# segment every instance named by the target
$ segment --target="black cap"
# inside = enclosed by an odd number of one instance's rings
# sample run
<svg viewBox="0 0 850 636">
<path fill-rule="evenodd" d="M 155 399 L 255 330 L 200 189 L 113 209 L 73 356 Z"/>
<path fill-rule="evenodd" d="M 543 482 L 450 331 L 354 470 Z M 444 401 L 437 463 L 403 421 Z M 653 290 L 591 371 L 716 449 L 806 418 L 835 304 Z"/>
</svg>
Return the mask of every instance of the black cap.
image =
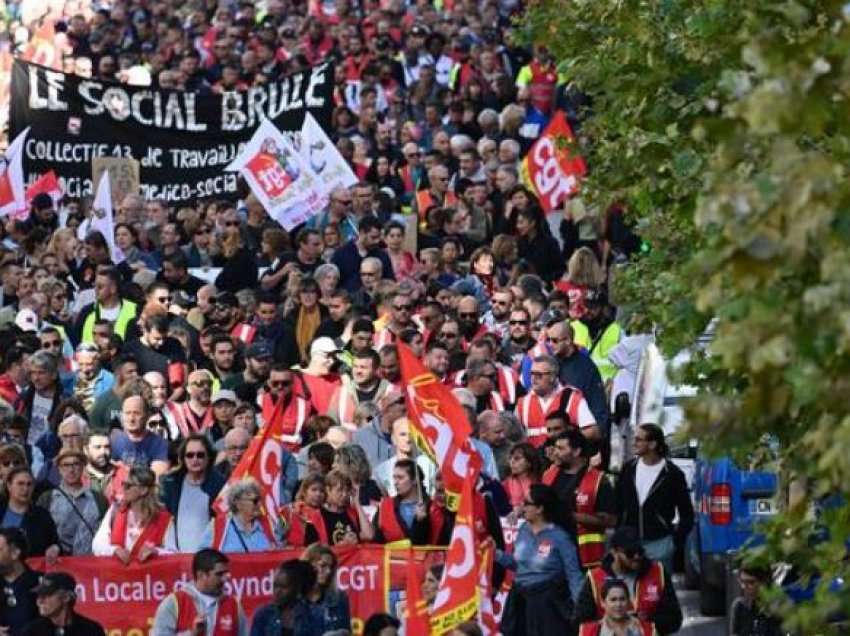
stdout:
<svg viewBox="0 0 850 636">
<path fill-rule="evenodd" d="M 563 322 L 566 318 L 561 311 L 554 309 L 547 309 L 540 314 L 537 321 L 538 324 L 544 327 L 548 327 L 559 322 Z"/>
<path fill-rule="evenodd" d="M 255 359 L 272 358 L 273 354 L 271 347 L 266 342 L 254 342 L 246 349 L 246 357 Z"/>
<path fill-rule="evenodd" d="M 643 550 L 639 535 L 636 529 L 631 527 L 621 527 L 615 531 L 610 540 L 609 544 L 612 549 L 616 548 L 627 552 L 633 552 Z"/>
<path fill-rule="evenodd" d="M 214 303 L 217 304 L 227 305 L 233 307 L 238 307 L 238 301 L 235 295 L 231 292 L 226 291 L 222 291 L 215 296 Z"/>
<path fill-rule="evenodd" d="M 76 581 L 72 575 L 62 572 L 54 572 L 43 575 L 38 585 L 32 590 L 35 595 L 48 595 L 60 591 L 74 592 L 76 588 Z"/>
</svg>

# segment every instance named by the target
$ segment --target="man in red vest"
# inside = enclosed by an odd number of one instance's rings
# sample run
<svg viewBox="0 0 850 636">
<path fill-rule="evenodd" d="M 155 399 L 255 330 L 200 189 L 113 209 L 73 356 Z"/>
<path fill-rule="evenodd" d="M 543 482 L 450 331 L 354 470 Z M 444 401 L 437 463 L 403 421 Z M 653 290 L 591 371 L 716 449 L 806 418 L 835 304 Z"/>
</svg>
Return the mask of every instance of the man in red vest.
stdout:
<svg viewBox="0 0 850 636">
<path fill-rule="evenodd" d="M 574 614 L 574 622 L 578 624 L 601 619 L 604 613 L 601 602 L 602 589 L 607 579 L 616 578 L 628 583 L 636 617 L 640 620 L 653 623 L 661 636 L 676 633 L 682 625 L 682 613 L 670 575 L 660 563 L 646 558 L 638 533 L 634 528 L 624 527 L 616 531 L 610 540 L 610 552 L 603 559 L 601 564 L 587 573 L 585 582 L 580 592 Z"/>
<path fill-rule="evenodd" d="M 248 635 L 248 625 L 245 615 L 237 598 L 224 593 L 224 586 L 230 574 L 229 560 L 227 556 L 217 550 L 211 549 L 202 549 L 195 554 L 192 561 L 193 582 L 163 599 L 157 609 L 151 634 L 158 636 L 170 636 L 180 634 L 191 634 L 195 636 L 222 636 L 226 635 L 243 636 Z"/>
<path fill-rule="evenodd" d="M 576 538 L 580 560 L 583 568 L 588 569 L 599 565 L 605 553 L 605 529 L 615 527 L 617 516 L 613 488 L 602 472 L 589 466 L 590 446 L 585 436 L 574 427 L 555 436 L 553 456 L 556 462 L 543 474 L 543 482 L 553 488 L 561 504 L 555 521 Z"/>
</svg>

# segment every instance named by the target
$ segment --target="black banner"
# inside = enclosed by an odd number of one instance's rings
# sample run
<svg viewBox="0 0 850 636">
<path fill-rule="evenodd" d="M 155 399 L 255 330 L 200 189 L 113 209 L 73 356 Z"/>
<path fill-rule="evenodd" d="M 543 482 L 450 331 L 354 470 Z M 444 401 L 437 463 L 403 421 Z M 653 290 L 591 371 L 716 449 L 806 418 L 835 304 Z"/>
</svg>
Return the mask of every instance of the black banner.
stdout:
<svg viewBox="0 0 850 636">
<path fill-rule="evenodd" d="M 55 171 L 67 196 L 76 197 L 93 195 L 91 162 L 94 157 L 134 158 L 140 162 L 141 195 L 176 202 L 211 197 L 234 198 L 237 174 L 223 172 L 265 116 L 283 131 L 299 131 L 308 109 L 325 129 L 329 128 L 333 104 L 333 67 L 326 64 L 244 92 L 210 96 L 187 92 L 136 87 L 66 74 L 15 59 L 12 74 L 10 120 L 10 141 L 29 125 L 24 157 L 24 173 L 28 184 L 49 169 Z"/>
</svg>

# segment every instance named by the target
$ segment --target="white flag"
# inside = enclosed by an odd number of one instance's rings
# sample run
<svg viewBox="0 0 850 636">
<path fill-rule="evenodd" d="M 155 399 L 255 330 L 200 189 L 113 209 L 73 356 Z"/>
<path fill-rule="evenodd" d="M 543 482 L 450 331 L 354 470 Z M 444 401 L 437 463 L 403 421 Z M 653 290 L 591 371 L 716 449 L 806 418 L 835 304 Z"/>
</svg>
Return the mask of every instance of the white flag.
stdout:
<svg viewBox="0 0 850 636">
<path fill-rule="evenodd" d="M 4 158 L 0 160 L 0 217 L 21 212 L 27 209 L 22 161 L 25 141 L 30 129 L 26 127 L 12 142 L 8 147 Z"/>
<path fill-rule="evenodd" d="M 111 193 L 111 187 L 108 170 L 104 170 L 97 188 L 92 206 L 91 217 L 88 232 L 99 231 L 104 237 L 108 245 L 113 263 L 118 264 L 124 260 L 124 253 L 115 245 L 114 236 L 114 230 L 113 209 Z"/>
<path fill-rule="evenodd" d="M 349 165 L 314 117 L 308 112 L 305 117 L 301 132 L 301 142 L 300 151 L 302 156 L 311 168 L 319 177 L 324 187 L 325 193 L 329 196 L 332 191 L 339 187 L 350 187 L 359 181 Z"/>
<path fill-rule="evenodd" d="M 325 209 L 329 200 L 318 177 L 284 135 L 269 120 L 265 118 L 239 156 L 227 166 L 226 171 L 240 171 L 254 194 L 270 215 L 288 231 Z"/>
</svg>

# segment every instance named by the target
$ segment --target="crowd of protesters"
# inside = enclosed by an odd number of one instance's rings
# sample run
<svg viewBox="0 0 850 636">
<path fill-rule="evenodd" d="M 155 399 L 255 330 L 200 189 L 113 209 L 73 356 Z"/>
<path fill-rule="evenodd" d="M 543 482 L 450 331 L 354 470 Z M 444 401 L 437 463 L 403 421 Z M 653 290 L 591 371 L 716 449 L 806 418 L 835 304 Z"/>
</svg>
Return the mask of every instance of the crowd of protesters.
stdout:
<svg viewBox="0 0 850 636">
<path fill-rule="evenodd" d="M 399 346 L 406 345 L 463 405 L 483 467 L 474 502 L 476 538 L 496 547 L 495 589 L 511 587 L 500 627 L 505 634 L 673 634 L 683 619 L 671 580 L 674 558 L 694 523 L 685 476 L 669 458 L 664 433 L 655 423 L 641 423 L 627 448 L 615 443 L 613 412 L 628 408 L 629 381 L 637 367 L 640 337 L 629 336 L 608 293 L 610 274 L 642 246 L 619 207 L 579 215 L 570 203 L 548 215 L 521 177 L 521 158 L 558 108 L 578 131 L 585 100 L 569 86 L 544 45 L 522 46 L 514 36 L 519 1 L 293 1 L 188 2 L 115 0 L 106 7 L 58 19 L 66 70 L 98 78 L 206 93 L 240 91 L 329 59 L 335 62 L 335 107 L 330 135 L 360 182 L 332 193 L 327 210 L 286 233 L 247 192 L 239 201 L 202 200 L 174 204 L 127 194 L 116 208 L 115 241 L 126 258 L 115 264 L 105 236 L 90 229 L 90 201 L 36 197 L 26 220 L 6 220 L 0 245 L 0 570 L 5 593 L 0 600 L 0 634 L 97 634 L 99 628 L 74 612 L 74 578 L 61 572 L 40 578 L 26 565 L 26 558 L 95 555 L 142 563 L 166 553 L 193 553 L 192 584 L 162 601 L 151 634 L 212 633 L 320 635 L 351 630 L 348 599 L 335 585 L 335 545 L 408 541 L 415 545 L 448 545 L 454 522 L 438 466 L 414 444 L 399 364 Z M 283 548 L 304 547 L 303 559 L 282 563 L 274 578 L 274 601 L 250 618 L 224 589 L 231 555 Z M 247 477 L 227 486 L 223 513 L 213 506 L 256 433 L 282 420 L 279 509 L 265 515 L 261 485 Z M 395 616 L 375 615 L 363 633 L 387 636 L 400 626 Z M 422 583 L 426 604 L 433 605 L 441 572 L 430 570 Z M 454 634 L 480 633 L 468 623 Z"/>
</svg>

